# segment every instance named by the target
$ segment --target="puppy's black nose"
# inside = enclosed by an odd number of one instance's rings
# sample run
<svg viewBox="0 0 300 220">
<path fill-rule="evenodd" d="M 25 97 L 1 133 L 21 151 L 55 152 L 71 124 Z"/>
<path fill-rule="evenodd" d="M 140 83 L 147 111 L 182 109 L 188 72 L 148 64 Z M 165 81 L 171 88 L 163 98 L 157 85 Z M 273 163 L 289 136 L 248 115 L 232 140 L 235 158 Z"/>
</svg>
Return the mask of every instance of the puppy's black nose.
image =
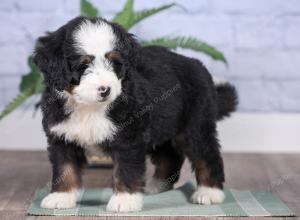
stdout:
<svg viewBox="0 0 300 220">
<path fill-rule="evenodd" d="M 98 88 L 99 94 L 100 92 L 101 97 L 105 98 L 105 97 L 109 96 L 111 88 L 109 87 L 102 86 Z"/>
</svg>

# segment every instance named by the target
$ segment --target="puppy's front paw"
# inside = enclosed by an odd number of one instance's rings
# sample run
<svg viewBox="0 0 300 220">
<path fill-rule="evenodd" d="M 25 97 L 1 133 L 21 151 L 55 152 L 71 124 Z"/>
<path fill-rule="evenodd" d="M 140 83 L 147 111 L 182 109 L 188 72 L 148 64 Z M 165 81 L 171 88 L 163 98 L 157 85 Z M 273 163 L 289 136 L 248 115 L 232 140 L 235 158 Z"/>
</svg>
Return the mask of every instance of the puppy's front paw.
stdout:
<svg viewBox="0 0 300 220">
<path fill-rule="evenodd" d="M 142 193 L 136 193 L 130 194 L 126 192 L 118 192 L 120 193 L 113 194 L 108 203 L 106 210 L 112 212 L 134 212 L 139 211 L 142 209 L 143 203 L 143 197 Z"/>
<path fill-rule="evenodd" d="M 199 186 L 198 188 L 193 194 L 191 198 L 192 202 L 194 203 L 210 205 L 211 204 L 221 203 L 223 202 L 225 198 L 225 194 L 224 193 L 221 189 L 217 188 L 213 188 L 204 186 Z"/>
<path fill-rule="evenodd" d="M 51 193 L 44 198 L 41 203 L 41 207 L 43 208 L 52 209 L 61 209 L 74 208 L 76 205 L 77 196 L 77 192 L 53 192 L 55 193 Z"/>
</svg>

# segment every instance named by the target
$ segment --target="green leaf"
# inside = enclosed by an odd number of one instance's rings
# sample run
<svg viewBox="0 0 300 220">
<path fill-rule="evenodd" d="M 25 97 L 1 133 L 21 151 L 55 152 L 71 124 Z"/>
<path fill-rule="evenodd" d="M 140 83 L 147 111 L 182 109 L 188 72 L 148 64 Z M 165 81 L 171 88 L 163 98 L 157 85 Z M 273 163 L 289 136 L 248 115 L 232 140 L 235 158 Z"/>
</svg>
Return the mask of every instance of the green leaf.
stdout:
<svg viewBox="0 0 300 220">
<path fill-rule="evenodd" d="M 28 89 L 19 94 L 16 98 L 12 99 L 14 100 L 8 104 L 0 114 L 0 120 L 2 119 L 6 116 L 12 112 L 21 105 L 30 97 L 35 93 L 30 89 Z"/>
<path fill-rule="evenodd" d="M 141 21 L 162 11 L 166 10 L 176 5 L 177 4 L 174 3 L 165 5 L 155 8 L 147 9 L 140 11 L 134 13 L 134 18 L 130 21 L 132 22 L 128 23 L 126 29 L 128 29 L 130 28 Z"/>
<path fill-rule="evenodd" d="M 145 19 L 146 18 L 156 14 L 162 11 L 170 8 L 176 5 L 175 3 L 164 5 L 156 8 L 146 9 L 141 11 L 135 12 L 133 11 L 134 0 L 128 0 L 125 5 L 122 11 L 118 13 L 112 21 L 117 23 L 127 30 L 139 22 Z"/>
<path fill-rule="evenodd" d="M 211 57 L 212 59 L 221 61 L 225 63 L 227 66 L 227 61 L 222 52 L 218 51 L 217 49 L 210 45 L 195 38 L 191 37 L 177 37 L 171 38 L 167 37 L 163 37 L 161 38 L 153 39 L 153 40 L 145 42 L 145 41 L 140 43 L 144 46 L 155 45 L 157 45 L 167 47 L 173 49 L 181 48 L 190 49 L 198 52 L 202 52 L 207 55 Z"/>
<path fill-rule="evenodd" d="M 30 72 L 22 77 L 21 83 L 20 86 L 20 94 L 10 102 L 0 114 L 0 120 L 4 117 L 9 114 L 17 108 L 33 95 L 42 93 L 44 90 L 43 78 L 41 73 L 37 67 L 33 62 L 31 55 L 28 59 L 28 64 L 30 68 Z"/>
<path fill-rule="evenodd" d="M 112 21 L 119 24 L 120 25 L 127 30 L 128 30 L 128 28 L 133 21 L 134 19 L 134 13 L 133 8 L 134 0 L 128 0 L 125 5 L 122 11 L 116 14 Z"/>
<path fill-rule="evenodd" d="M 28 64 L 31 70 L 29 73 L 23 76 L 21 81 L 20 88 L 21 93 L 30 89 L 35 93 L 40 93 L 44 90 L 43 79 L 42 75 L 38 68 L 37 67 L 33 62 L 31 55 L 28 59 Z"/>
<path fill-rule="evenodd" d="M 84 16 L 92 18 L 99 16 L 100 16 L 100 14 L 96 7 L 93 6 L 92 3 L 91 3 L 87 0 L 81 0 L 80 5 L 80 12 L 82 16 Z"/>
</svg>

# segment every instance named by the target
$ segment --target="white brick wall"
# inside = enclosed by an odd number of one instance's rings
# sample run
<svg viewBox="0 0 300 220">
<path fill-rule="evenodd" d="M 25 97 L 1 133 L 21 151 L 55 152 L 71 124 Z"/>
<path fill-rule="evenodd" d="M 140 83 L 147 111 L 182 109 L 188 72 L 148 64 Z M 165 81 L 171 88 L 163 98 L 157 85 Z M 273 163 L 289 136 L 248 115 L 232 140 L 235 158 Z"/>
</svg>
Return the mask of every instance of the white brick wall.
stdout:
<svg viewBox="0 0 300 220">
<path fill-rule="evenodd" d="M 132 32 L 142 39 L 149 39 L 164 35 L 172 36 L 179 35 L 187 35 L 197 37 L 214 45 L 224 52 L 229 62 L 228 70 L 222 63 L 213 61 L 204 55 L 189 51 L 179 50 L 184 54 L 200 58 L 213 74 L 227 78 L 237 85 L 240 95 L 240 111 L 267 111 L 300 112 L 300 0 L 210 0 L 177 0 L 176 2 L 186 9 L 175 8 L 149 19 L 133 28 Z M 54 30 L 79 13 L 79 1 L 71 0 L 53 0 L 49 1 L 33 0 L 2 0 L 0 6 L 0 100 L 0 108 L 7 104 L 9 100 L 17 94 L 20 76 L 28 71 L 27 62 L 27 56 L 31 53 L 35 39 L 48 30 Z M 102 15 L 110 19 L 114 13 L 122 8 L 125 0 L 93 0 L 94 4 L 101 9 Z M 136 0 L 136 8 L 141 9 L 172 2 L 172 0 Z"/>
</svg>

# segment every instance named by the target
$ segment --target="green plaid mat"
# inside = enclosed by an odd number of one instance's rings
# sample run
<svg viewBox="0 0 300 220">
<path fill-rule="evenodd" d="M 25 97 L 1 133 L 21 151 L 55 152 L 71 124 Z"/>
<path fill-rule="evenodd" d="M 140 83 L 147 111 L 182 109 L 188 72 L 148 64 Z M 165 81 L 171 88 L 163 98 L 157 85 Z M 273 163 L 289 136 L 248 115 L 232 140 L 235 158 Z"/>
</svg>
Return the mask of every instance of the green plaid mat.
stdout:
<svg viewBox="0 0 300 220">
<path fill-rule="evenodd" d="M 226 198 L 223 204 L 215 205 L 199 205 L 190 203 L 189 199 L 195 187 L 192 183 L 188 183 L 179 188 L 155 195 L 147 195 L 144 199 L 144 206 L 142 211 L 135 213 L 123 213 L 119 214 L 106 212 L 106 205 L 112 193 L 112 190 L 107 188 L 103 189 L 87 189 L 82 192 L 80 199 L 76 208 L 70 209 L 53 210 L 40 208 L 41 200 L 48 194 L 49 190 L 46 187 L 37 191 L 34 199 L 28 210 L 28 215 L 51 215 L 94 216 L 296 216 L 293 212 L 270 191 L 263 190 L 255 191 L 240 191 L 229 189 L 225 189 Z"/>
</svg>

